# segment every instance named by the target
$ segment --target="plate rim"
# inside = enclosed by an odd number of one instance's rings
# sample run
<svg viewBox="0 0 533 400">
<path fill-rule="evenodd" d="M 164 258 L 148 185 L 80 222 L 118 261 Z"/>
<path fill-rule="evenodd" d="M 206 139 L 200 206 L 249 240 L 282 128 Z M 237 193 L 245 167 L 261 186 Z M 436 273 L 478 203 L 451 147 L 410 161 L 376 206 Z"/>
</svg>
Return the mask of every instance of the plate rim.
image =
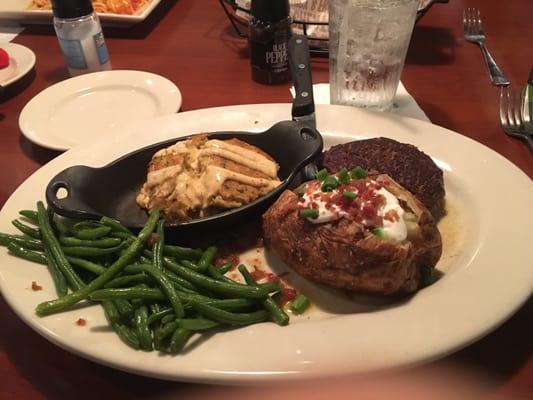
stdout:
<svg viewBox="0 0 533 400">
<path fill-rule="evenodd" d="M 76 143 L 71 146 L 63 144 L 59 141 L 47 141 L 42 139 L 42 135 L 36 134 L 31 122 L 28 122 L 28 116 L 32 114 L 35 109 L 43 109 L 38 105 L 42 102 L 46 101 L 47 97 L 56 97 L 57 93 L 66 90 L 72 91 L 81 86 L 89 88 L 84 82 L 94 80 L 92 87 L 97 87 L 103 84 L 109 84 L 109 78 L 105 77 L 105 82 L 98 82 L 100 76 L 114 75 L 119 77 L 129 75 L 127 80 L 131 80 L 132 83 L 137 80 L 141 81 L 145 78 L 157 79 L 167 87 L 164 92 L 165 96 L 173 95 L 173 104 L 170 103 L 170 97 L 165 101 L 169 101 L 165 106 L 164 113 L 151 118 L 154 118 L 168 114 L 176 113 L 180 110 L 183 100 L 181 92 L 176 84 L 166 77 L 151 72 L 135 70 L 121 69 L 116 70 L 100 71 L 80 75 L 60 81 L 44 89 L 29 100 L 24 106 L 19 115 L 18 121 L 19 129 L 26 138 L 32 142 L 42 147 L 53 150 L 60 151 L 65 151 L 83 144 L 84 143 Z M 160 91 L 150 91 L 160 101 L 162 97 Z"/>
<path fill-rule="evenodd" d="M 5 295 L 3 274 L 0 269 L 0 288 L 9 305 L 24 321 L 28 325 L 49 340 L 63 348 L 96 362 L 119 369 L 143 375 L 159 378 L 184 381 L 211 383 L 250 383 L 270 381 L 277 381 L 283 379 L 308 378 L 318 375 L 308 371 L 301 371 L 294 375 L 288 371 L 282 375 L 273 373 L 265 375 L 238 373 L 231 374 L 215 373 L 211 371 L 201 371 L 195 374 L 167 375 L 145 370 L 140 366 L 129 366 L 100 359 L 89 354 L 77 348 L 73 349 L 63 343 L 59 343 L 57 337 L 50 332 L 43 332 L 41 327 L 34 325 L 34 320 L 28 320 L 28 316 L 19 314 L 17 306 L 12 304 L 10 300 Z M 406 363 L 401 363 L 397 366 L 415 365 L 441 357 L 466 346 L 472 342 L 494 330 L 512 316 L 517 309 L 528 299 L 531 289 L 533 275 L 528 269 L 528 286 L 529 294 L 525 296 L 522 292 L 520 299 L 515 298 L 511 308 L 508 307 L 503 316 L 493 317 L 491 324 L 471 334 L 468 339 L 455 344 L 444 351 L 432 353 L 430 357 L 419 359 Z M 354 114 L 371 115 L 374 119 L 377 115 L 398 122 L 425 126 L 432 125 L 436 130 L 440 130 L 451 136 L 453 140 L 464 140 L 471 145 L 480 145 L 480 144 L 471 139 L 442 127 L 409 118 L 391 115 L 386 115 L 360 110 L 355 110 L 349 107 L 342 107 Z M 255 105 L 220 107 L 193 111 L 172 116 L 172 119 L 179 119 L 186 115 L 196 115 L 211 111 L 219 112 L 224 111 L 235 111 L 248 109 L 271 107 L 277 109 L 281 107 L 286 111 L 286 115 L 290 115 L 290 104 L 274 104 L 270 105 L 261 104 Z M 492 157 L 496 157 L 522 179 L 530 180 L 525 173 L 498 153 L 485 146 L 481 145 L 483 151 Z M 82 150 L 78 148 L 66 154 L 46 165 L 51 169 L 69 155 L 74 156 Z M 1 216 L 12 199 L 23 188 L 25 183 L 45 167 L 31 175 L 11 196 L 2 207 Z M 319 119 L 325 109 L 338 109 L 343 106 L 317 106 L 317 115 Z M 327 321 L 319 320 L 317 324 L 323 324 Z M 376 135 L 362 135 L 370 138 Z M 159 119 L 171 118 L 167 116 Z"/>
</svg>

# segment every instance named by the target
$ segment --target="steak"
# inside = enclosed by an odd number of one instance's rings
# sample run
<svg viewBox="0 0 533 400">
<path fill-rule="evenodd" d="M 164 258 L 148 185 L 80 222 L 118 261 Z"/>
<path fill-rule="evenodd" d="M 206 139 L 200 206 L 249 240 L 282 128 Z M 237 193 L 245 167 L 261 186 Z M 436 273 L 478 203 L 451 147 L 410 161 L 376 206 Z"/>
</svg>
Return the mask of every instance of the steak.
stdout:
<svg viewBox="0 0 533 400">
<path fill-rule="evenodd" d="M 360 140 L 334 146 L 322 154 L 321 166 L 331 172 L 336 172 L 343 168 L 351 169 L 358 166 L 375 173 L 387 174 L 395 181 L 408 190 L 421 201 L 436 220 L 444 215 L 445 195 L 443 172 L 430 157 L 413 145 L 401 143 L 392 139 L 382 137 L 370 139 Z"/>
</svg>

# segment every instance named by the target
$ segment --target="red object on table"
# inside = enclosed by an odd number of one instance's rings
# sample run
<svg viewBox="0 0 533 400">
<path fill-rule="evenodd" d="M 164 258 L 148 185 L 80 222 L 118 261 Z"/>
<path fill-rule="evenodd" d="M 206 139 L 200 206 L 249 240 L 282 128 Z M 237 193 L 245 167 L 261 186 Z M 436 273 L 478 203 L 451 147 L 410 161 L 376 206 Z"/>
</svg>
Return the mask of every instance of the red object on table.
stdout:
<svg viewBox="0 0 533 400">
<path fill-rule="evenodd" d="M 2 69 L 8 67 L 10 62 L 9 59 L 9 54 L 4 49 L 0 48 L 0 69 Z"/>
<path fill-rule="evenodd" d="M 452 129 L 495 150 L 533 177 L 532 156 L 522 142 L 507 137 L 501 130 L 498 111 L 499 90 L 491 85 L 478 48 L 462 39 L 462 7 L 480 7 L 491 52 L 502 69 L 515 85 L 525 83 L 531 64 L 530 52 L 533 27 L 529 19 L 533 12 L 533 2 L 529 0 L 455 0 L 445 5 L 436 4 L 415 28 L 402 79 L 403 83 L 433 123 Z M 223 105 L 274 102 L 290 102 L 289 83 L 275 86 L 257 84 L 251 80 L 246 41 L 235 35 L 217 0 L 163 1 L 147 24 L 123 30 L 108 29 L 104 32 L 115 69 L 140 69 L 163 75 L 176 83 L 183 95 L 183 111 Z M 140 377 L 101 366 L 67 352 L 42 338 L 20 320 L 0 298 L 1 325 L 0 330 L 0 399 L 128 399 L 165 398 L 234 400 L 275 398 L 296 400 L 323 398 L 325 392 L 329 398 L 367 400 L 364 388 L 351 378 L 348 382 L 286 389 L 277 386 L 249 389 L 175 383 Z M 533 300 L 529 300 L 512 318 L 488 336 L 445 358 L 414 369 L 415 374 L 439 368 L 452 369 L 456 374 L 444 375 L 444 382 L 425 380 L 429 395 L 402 397 L 401 388 L 393 383 L 381 386 L 393 394 L 377 398 L 486 399 L 533 399 Z M 32 48 L 40 61 L 35 77 L 24 90 L 0 103 L 0 171 L 8 171 L 0 175 L 0 206 L 17 187 L 55 153 L 40 149 L 21 138 L 18 126 L 19 112 L 30 99 L 45 88 L 68 77 L 57 41 L 51 28 L 35 27 L 27 29 L 14 41 Z M 479 376 L 471 386 L 476 386 L 478 396 L 438 396 L 443 389 L 458 390 L 467 386 L 466 377 Z M 314 82 L 328 81 L 328 59 L 315 59 L 312 64 Z M 501 265 L 512 273 L 512 265 Z M 456 379 L 458 371 L 466 380 Z M 512 235 L 512 220 L 509 232 L 501 234 Z M 242 351 L 236 342 L 235 352 Z"/>
</svg>

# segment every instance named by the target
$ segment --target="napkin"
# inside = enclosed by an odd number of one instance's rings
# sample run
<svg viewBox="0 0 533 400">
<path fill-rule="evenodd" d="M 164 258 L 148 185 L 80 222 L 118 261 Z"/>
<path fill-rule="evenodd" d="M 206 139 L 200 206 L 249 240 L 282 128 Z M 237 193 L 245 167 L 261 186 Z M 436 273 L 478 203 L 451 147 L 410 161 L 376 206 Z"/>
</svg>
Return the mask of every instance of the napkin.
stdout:
<svg viewBox="0 0 533 400">
<path fill-rule="evenodd" d="M 11 41 L 24 29 L 21 27 L 17 24 L 13 24 L 6 21 L 0 21 L 0 43 L 6 43 Z"/>
<path fill-rule="evenodd" d="M 389 112 L 403 116 L 414 118 L 425 121 L 429 121 L 429 119 L 413 98 L 407 91 L 400 81 L 394 101 L 393 109 Z M 330 104 L 330 89 L 328 83 L 313 84 L 313 95 L 316 104 Z M 295 92 L 294 87 L 290 87 L 290 91 L 293 97 L 295 96 Z"/>
</svg>

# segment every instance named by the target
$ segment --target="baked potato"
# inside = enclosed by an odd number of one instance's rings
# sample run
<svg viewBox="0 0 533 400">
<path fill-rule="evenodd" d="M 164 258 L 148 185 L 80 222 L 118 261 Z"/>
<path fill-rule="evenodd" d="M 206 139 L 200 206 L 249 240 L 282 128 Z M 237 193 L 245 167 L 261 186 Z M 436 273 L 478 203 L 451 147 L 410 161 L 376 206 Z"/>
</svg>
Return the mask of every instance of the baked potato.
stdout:
<svg viewBox="0 0 533 400">
<path fill-rule="evenodd" d="M 337 217 L 326 221 L 315 215 L 316 221 L 311 218 L 302 217 L 306 204 L 318 195 L 302 195 L 301 189 L 285 191 L 263 216 L 263 231 L 266 246 L 271 249 L 289 266 L 301 275 L 317 282 L 337 288 L 364 293 L 386 296 L 414 292 L 421 287 L 421 268 L 433 268 L 441 256 L 442 248 L 441 237 L 434 219 L 426 207 L 407 190 L 386 175 L 376 175 L 359 179 L 350 193 L 359 192 L 357 197 L 350 194 L 351 198 L 342 198 L 343 202 L 353 202 L 352 208 L 360 210 L 354 213 L 339 213 L 339 208 L 329 207 Z M 403 234 L 394 238 L 380 234 L 380 225 L 385 226 L 385 216 L 379 217 L 384 206 L 382 192 L 392 195 L 405 226 Z M 377 209 L 373 219 L 364 212 L 365 206 L 373 202 Z M 309 181 L 305 187 L 320 187 L 320 181 Z M 333 199 L 340 194 L 331 192 L 328 197 Z"/>
</svg>

